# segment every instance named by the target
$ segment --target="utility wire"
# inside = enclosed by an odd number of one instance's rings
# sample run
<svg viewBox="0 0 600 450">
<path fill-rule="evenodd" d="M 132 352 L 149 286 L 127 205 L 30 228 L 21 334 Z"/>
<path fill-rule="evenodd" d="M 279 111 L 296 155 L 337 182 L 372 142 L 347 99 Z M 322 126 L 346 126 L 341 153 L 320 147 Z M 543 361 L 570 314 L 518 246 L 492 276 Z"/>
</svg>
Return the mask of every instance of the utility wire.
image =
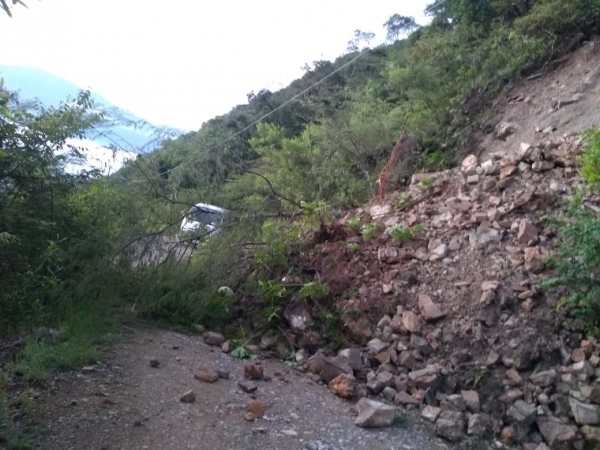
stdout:
<svg viewBox="0 0 600 450">
<path fill-rule="evenodd" d="M 314 88 L 319 85 L 340 71 L 352 64 L 372 50 L 368 48 L 354 58 L 333 71 L 307 88 L 292 97 L 280 105 L 247 126 L 221 142 L 208 149 L 207 153 L 225 144 L 239 135 L 250 129 L 265 119 Z M 183 165 L 186 161 L 182 161 L 179 165 L 160 173 L 162 174 L 166 174 Z"/>
</svg>

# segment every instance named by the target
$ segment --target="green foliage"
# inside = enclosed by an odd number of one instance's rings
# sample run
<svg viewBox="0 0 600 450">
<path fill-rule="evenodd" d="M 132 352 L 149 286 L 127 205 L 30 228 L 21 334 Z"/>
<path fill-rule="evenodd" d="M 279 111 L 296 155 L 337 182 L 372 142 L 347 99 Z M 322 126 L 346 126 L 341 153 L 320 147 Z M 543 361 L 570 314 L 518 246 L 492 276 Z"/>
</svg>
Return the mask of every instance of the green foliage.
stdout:
<svg viewBox="0 0 600 450">
<path fill-rule="evenodd" d="M 349 227 L 355 231 L 359 231 L 361 227 L 361 219 L 358 217 L 352 217 L 354 218 L 350 218 L 347 223 Z"/>
<path fill-rule="evenodd" d="M 360 251 L 360 247 L 358 243 L 357 243 L 352 242 L 347 244 L 347 247 L 350 252 L 354 254 L 358 253 Z"/>
<path fill-rule="evenodd" d="M 329 293 L 329 290 L 327 286 L 321 283 L 315 282 L 306 283 L 300 290 L 299 293 L 300 298 L 307 298 L 313 300 L 319 300 L 326 297 Z"/>
<path fill-rule="evenodd" d="M 412 239 L 413 233 L 410 228 L 406 227 L 401 224 L 397 224 L 387 228 L 385 231 L 385 234 L 390 236 L 394 240 L 399 242 L 403 242 Z"/>
<path fill-rule="evenodd" d="M 381 230 L 381 225 L 377 223 L 366 223 L 368 224 L 363 224 L 361 227 L 361 232 L 363 239 L 368 240 L 370 240 L 374 238 L 377 233 Z"/>
<path fill-rule="evenodd" d="M 433 180 L 430 178 L 426 178 L 422 179 L 420 184 L 425 187 L 431 186 L 433 184 Z"/>
<path fill-rule="evenodd" d="M 572 207 L 569 211 L 569 219 L 562 221 L 547 217 L 549 228 L 555 231 L 563 240 L 555 252 L 548 260 L 548 264 L 556 270 L 557 275 L 542 282 L 541 286 L 546 289 L 563 287 L 567 291 L 566 295 L 559 301 L 558 308 L 568 308 L 575 318 L 584 324 L 588 333 L 592 335 L 598 335 L 600 331 L 598 311 L 599 307 L 600 291 L 597 281 L 597 275 L 600 264 L 600 220 L 596 217 L 578 207 Z"/>
<path fill-rule="evenodd" d="M 597 190 L 600 186 L 600 127 L 583 133 L 583 137 L 585 146 L 585 151 L 581 158 L 581 167 L 580 174 L 593 189 Z"/>
</svg>

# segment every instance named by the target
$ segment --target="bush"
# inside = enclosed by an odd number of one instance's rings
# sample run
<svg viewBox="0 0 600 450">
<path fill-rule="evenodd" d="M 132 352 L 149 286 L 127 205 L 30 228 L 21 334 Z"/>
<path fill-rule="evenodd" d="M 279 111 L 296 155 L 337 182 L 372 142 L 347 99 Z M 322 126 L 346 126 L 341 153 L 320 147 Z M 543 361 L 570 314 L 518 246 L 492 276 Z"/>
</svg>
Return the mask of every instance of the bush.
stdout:
<svg viewBox="0 0 600 450">
<path fill-rule="evenodd" d="M 598 309 L 600 305 L 600 286 L 598 282 L 598 277 L 600 266 L 600 220 L 596 217 L 576 206 L 572 206 L 569 211 L 569 219 L 565 221 L 559 221 L 553 218 L 547 218 L 550 228 L 558 233 L 564 239 L 556 251 L 548 260 L 548 264 L 556 270 L 557 276 L 543 281 L 541 285 L 545 290 L 560 287 L 565 288 L 569 293 L 558 302 L 558 308 L 567 307 L 573 316 L 584 324 L 589 335 L 598 335 L 600 331 L 598 324 Z"/>
<path fill-rule="evenodd" d="M 397 241 L 402 242 L 412 239 L 413 234 L 410 228 L 408 228 L 401 224 L 397 224 L 387 228 L 385 231 L 385 234 L 390 236 L 393 240 Z"/>
<path fill-rule="evenodd" d="M 600 128 L 589 130 L 583 133 L 585 151 L 583 155 L 580 159 L 581 167 L 580 174 L 593 189 L 597 190 L 600 184 Z"/>
</svg>

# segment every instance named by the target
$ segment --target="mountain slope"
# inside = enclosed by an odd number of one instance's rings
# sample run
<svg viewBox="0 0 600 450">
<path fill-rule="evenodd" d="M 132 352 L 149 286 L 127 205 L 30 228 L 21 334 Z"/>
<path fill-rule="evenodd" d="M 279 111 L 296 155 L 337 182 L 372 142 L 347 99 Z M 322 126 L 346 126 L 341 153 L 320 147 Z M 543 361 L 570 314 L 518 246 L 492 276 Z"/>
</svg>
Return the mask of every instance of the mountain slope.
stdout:
<svg viewBox="0 0 600 450">
<path fill-rule="evenodd" d="M 18 92 L 23 100 L 39 99 L 46 106 L 55 106 L 68 97 L 73 97 L 81 88 L 69 81 L 40 69 L 22 66 L 16 66 L 0 65 L 0 76 L 4 81 L 5 86 L 8 90 Z M 99 133 L 90 133 L 88 137 L 99 145 L 107 147 L 114 144 L 128 151 L 143 152 L 155 149 L 158 143 L 150 143 L 153 139 L 151 129 L 155 125 L 137 126 L 133 124 L 141 124 L 145 121 L 127 111 L 120 111 L 118 107 L 97 93 L 91 92 L 92 98 L 97 105 L 108 112 L 111 117 L 110 124 L 102 129 Z"/>
</svg>

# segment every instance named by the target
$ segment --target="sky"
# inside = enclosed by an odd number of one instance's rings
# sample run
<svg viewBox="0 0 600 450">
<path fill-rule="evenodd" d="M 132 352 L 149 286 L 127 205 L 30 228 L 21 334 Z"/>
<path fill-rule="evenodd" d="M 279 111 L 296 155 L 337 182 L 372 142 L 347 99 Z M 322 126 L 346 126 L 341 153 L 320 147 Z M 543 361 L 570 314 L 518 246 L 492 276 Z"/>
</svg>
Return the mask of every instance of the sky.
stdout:
<svg viewBox="0 0 600 450">
<path fill-rule="evenodd" d="M 24 0 L 28 8 L 17 5 L 12 8 L 13 18 L 0 14 L 0 25 L 4 36 L 13 36 L 0 54 L 0 64 L 21 65 L 42 69 L 97 92 L 116 105 L 158 125 L 165 125 L 187 130 L 198 130 L 203 122 L 229 111 L 236 105 L 248 102 L 245 94 L 265 88 L 276 91 L 303 74 L 301 67 L 315 60 L 332 60 L 344 53 L 356 29 L 376 33 L 375 46 L 385 39 L 384 22 L 394 13 L 414 17 L 419 24 L 427 23 L 423 11 L 430 0 L 174 0 Z"/>
</svg>

